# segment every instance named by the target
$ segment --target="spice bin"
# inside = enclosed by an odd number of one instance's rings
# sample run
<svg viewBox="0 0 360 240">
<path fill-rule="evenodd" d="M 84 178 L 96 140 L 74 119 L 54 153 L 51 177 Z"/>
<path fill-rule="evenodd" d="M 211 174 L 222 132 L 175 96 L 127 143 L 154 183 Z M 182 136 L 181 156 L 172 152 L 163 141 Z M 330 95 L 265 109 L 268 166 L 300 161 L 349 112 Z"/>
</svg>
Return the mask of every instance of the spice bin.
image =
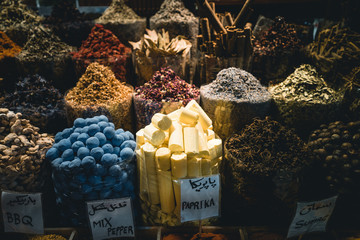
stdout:
<svg viewBox="0 0 360 240">
<path fill-rule="evenodd" d="M 81 46 L 77 52 L 72 52 L 71 54 L 73 57 L 74 62 L 76 71 L 78 77 L 82 76 L 89 65 L 94 62 L 97 62 L 102 65 L 107 66 L 114 72 L 115 76 L 119 81 L 131 84 L 133 83 L 131 53 L 131 49 L 122 44 L 119 40 L 110 30 L 106 29 L 100 24 L 96 24 L 91 30 L 91 32 L 85 41 L 83 41 Z"/>
<path fill-rule="evenodd" d="M 103 114 L 107 116 L 115 125 L 117 127 L 121 127 L 127 130 L 132 130 L 134 126 L 133 118 L 132 97 L 133 88 L 132 87 L 120 82 L 116 79 L 114 73 L 109 68 L 94 62 L 88 66 L 86 71 L 80 79 L 75 87 L 67 92 L 65 99 L 65 108 L 67 113 L 67 117 L 69 125 L 77 118 L 82 117 L 90 117 Z"/>
<path fill-rule="evenodd" d="M 141 207 L 143 211 L 142 218 L 145 225 L 158 225 L 173 226 L 180 225 L 179 217 L 180 215 L 180 201 L 181 197 L 179 179 L 205 176 L 219 173 L 219 167 L 222 157 L 222 143 L 221 139 L 217 138 L 212 128 L 212 123 L 210 119 L 195 100 L 191 100 L 185 107 L 166 115 L 157 112 L 151 119 L 151 123 L 144 128 L 139 130 L 136 134 L 137 149 L 136 150 L 138 174 L 139 194 L 141 201 Z M 182 225 L 193 225 L 193 223 L 186 223 Z M 210 220 L 202 221 L 208 224 Z"/>
<path fill-rule="evenodd" d="M 259 81 L 251 74 L 243 70 L 236 68 L 228 68 L 222 70 L 217 74 L 217 78 L 211 83 L 201 86 L 200 90 L 201 100 L 201 104 L 205 111 L 213 121 L 214 131 L 224 140 L 230 136 L 234 132 L 238 131 L 246 125 L 251 122 L 253 118 L 257 117 L 261 118 L 267 115 L 270 110 L 271 96 L 265 87 L 261 85 Z"/>
<path fill-rule="evenodd" d="M 142 18 L 135 13 L 131 8 L 126 5 L 124 0 L 112 0 L 111 4 L 104 12 L 101 17 L 100 17 L 94 21 L 98 24 L 102 24 L 106 28 L 112 31 L 122 42 L 126 43 L 129 41 L 139 41 L 145 32 L 146 26 L 146 18 Z"/>
<path fill-rule="evenodd" d="M 135 177 L 136 165 L 134 152 L 136 145 L 133 134 L 120 128 L 116 130 L 113 123 L 109 121 L 106 116 L 101 115 L 90 118 L 76 118 L 73 128 L 67 128 L 55 135 L 55 143 L 52 148 L 47 151 L 46 158 L 52 167 L 52 176 L 56 198 L 56 202 L 60 209 L 61 221 L 65 224 L 72 226 L 87 226 L 86 209 L 85 201 L 108 199 L 127 197 L 131 197 L 132 201 L 136 201 L 135 190 Z"/>
<path fill-rule="evenodd" d="M 156 72 L 148 82 L 141 86 L 135 89 L 135 93 L 133 98 L 134 102 L 134 107 L 137 120 L 137 129 L 143 128 L 151 122 L 151 119 L 155 113 L 160 112 L 166 114 L 170 113 L 184 106 L 194 98 L 198 103 L 200 99 L 199 89 L 193 85 L 182 80 L 171 68 L 167 67 Z"/>
</svg>

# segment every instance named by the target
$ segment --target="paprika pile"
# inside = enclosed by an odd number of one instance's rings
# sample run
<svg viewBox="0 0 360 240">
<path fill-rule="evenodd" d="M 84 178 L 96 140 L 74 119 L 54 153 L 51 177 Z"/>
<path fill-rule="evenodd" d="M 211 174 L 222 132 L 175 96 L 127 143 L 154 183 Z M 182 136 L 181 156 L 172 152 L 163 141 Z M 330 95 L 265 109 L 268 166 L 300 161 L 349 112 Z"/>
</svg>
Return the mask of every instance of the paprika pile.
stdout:
<svg viewBox="0 0 360 240">
<path fill-rule="evenodd" d="M 93 62 L 97 62 L 105 66 L 109 66 L 114 73 L 117 79 L 123 82 L 128 82 L 127 79 L 130 78 L 128 70 L 131 68 L 131 49 L 122 44 L 118 38 L 109 30 L 104 28 L 101 24 L 96 24 L 92 29 L 90 34 L 86 40 L 82 44 L 78 51 L 79 52 L 73 52 L 71 53 L 76 63 L 76 69 L 79 75 L 83 74 L 86 68 L 89 64 Z"/>
</svg>

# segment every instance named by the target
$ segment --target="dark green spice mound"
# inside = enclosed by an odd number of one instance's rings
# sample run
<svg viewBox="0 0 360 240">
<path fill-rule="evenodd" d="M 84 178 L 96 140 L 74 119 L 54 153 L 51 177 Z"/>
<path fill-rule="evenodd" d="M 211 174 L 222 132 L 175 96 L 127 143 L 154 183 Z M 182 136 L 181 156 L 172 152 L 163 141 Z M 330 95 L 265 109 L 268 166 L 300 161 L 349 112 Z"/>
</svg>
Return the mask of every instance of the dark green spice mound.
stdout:
<svg viewBox="0 0 360 240">
<path fill-rule="evenodd" d="M 225 146 L 233 160 L 229 163 L 234 172 L 236 172 L 238 168 L 242 170 L 245 169 L 250 172 L 264 176 L 275 172 L 278 170 L 288 170 L 293 172 L 298 168 L 302 168 L 306 160 L 308 160 L 308 154 L 304 142 L 292 131 L 281 125 L 281 124 L 266 117 L 264 120 L 257 119 L 251 124 L 246 126 L 239 134 L 235 134 L 226 141 Z"/>
</svg>

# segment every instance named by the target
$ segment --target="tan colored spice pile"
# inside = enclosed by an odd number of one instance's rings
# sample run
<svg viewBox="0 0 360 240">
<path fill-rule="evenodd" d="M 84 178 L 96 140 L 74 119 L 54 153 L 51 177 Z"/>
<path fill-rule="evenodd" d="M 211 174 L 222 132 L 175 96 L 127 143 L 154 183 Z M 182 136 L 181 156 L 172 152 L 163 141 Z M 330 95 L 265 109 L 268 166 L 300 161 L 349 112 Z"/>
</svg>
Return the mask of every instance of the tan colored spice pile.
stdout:
<svg viewBox="0 0 360 240">
<path fill-rule="evenodd" d="M 131 88 L 120 82 L 116 79 L 114 74 L 109 68 L 94 62 L 88 66 L 85 73 L 79 80 L 76 86 L 72 89 L 69 92 L 65 98 L 65 100 L 74 104 L 85 105 L 106 105 L 118 102 L 125 98 L 132 92 Z"/>
<path fill-rule="evenodd" d="M 35 236 L 30 238 L 30 240 L 66 240 L 66 238 L 62 237 L 64 236 L 53 234 L 49 234 L 47 235 Z"/>
</svg>

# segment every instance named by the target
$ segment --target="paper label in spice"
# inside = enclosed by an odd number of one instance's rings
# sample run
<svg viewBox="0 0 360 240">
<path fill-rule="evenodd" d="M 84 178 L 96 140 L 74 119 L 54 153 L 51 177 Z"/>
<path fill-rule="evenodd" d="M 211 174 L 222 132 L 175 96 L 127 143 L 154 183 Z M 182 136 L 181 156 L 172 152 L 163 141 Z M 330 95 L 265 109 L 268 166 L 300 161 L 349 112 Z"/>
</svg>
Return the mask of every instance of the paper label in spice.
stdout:
<svg viewBox="0 0 360 240">
<path fill-rule="evenodd" d="M 119 199 L 99 200 L 95 201 L 87 202 L 87 208 L 90 226 L 91 226 L 92 234 L 94 240 L 100 239 L 104 239 L 124 237 L 134 237 L 135 233 L 132 206 L 130 198 L 123 198 Z"/>
<path fill-rule="evenodd" d="M 219 175 L 213 175 L 205 177 L 186 179 L 180 179 L 181 189 L 181 222 L 184 222 L 198 220 L 219 216 L 219 204 L 220 184 L 220 180 Z"/>
<path fill-rule="evenodd" d="M 325 232 L 327 223 L 334 209 L 336 201 L 338 196 L 335 196 L 330 198 L 318 201 L 297 203 L 297 210 L 294 218 L 289 228 L 287 237 L 289 238 L 311 232 Z"/>
<path fill-rule="evenodd" d="M 3 191 L 1 195 L 1 203 L 2 211 L 3 215 L 4 227 L 5 232 L 14 232 L 34 234 L 44 234 L 44 227 L 42 207 L 41 193 L 27 193 L 11 192 Z"/>
</svg>

